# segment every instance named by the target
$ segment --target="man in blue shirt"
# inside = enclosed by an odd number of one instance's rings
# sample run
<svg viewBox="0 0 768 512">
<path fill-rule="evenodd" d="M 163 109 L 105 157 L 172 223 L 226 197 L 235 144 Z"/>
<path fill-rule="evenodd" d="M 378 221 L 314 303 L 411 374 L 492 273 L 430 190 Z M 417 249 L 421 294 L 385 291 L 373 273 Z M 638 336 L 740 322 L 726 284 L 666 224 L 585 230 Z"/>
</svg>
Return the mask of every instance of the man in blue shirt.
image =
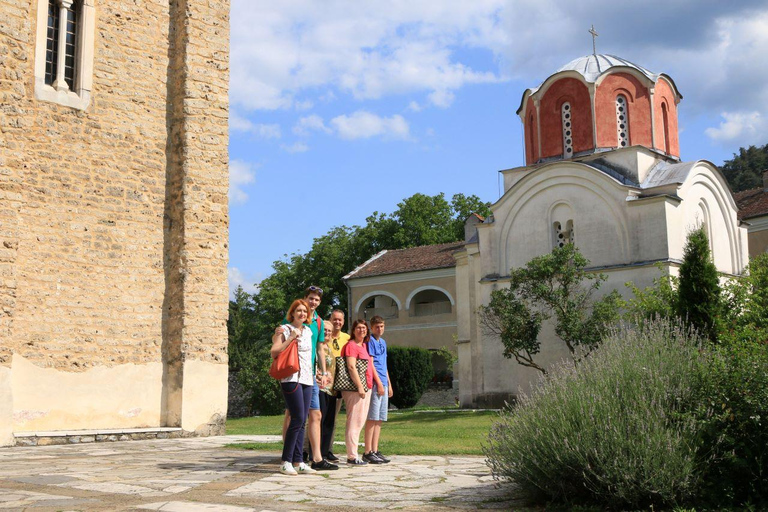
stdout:
<svg viewBox="0 0 768 512">
<path fill-rule="evenodd" d="M 373 360 L 374 391 L 371 395 L 371 400 L 368 416 L 365 427 L 365 451 L 363 459 L 372 464 L 379 464 L 391 462 L 379 450 L 379 441 L 382 423 L 387 421 L 389 398 L 393 396 L 393 389 L 387 366 L 387 346 L 385 341 L 382 337 L 385 327 L 384 318 L 375 315 L 371 320 L 371 332 L 367 347 L 368 352 Z"/>
</svg>

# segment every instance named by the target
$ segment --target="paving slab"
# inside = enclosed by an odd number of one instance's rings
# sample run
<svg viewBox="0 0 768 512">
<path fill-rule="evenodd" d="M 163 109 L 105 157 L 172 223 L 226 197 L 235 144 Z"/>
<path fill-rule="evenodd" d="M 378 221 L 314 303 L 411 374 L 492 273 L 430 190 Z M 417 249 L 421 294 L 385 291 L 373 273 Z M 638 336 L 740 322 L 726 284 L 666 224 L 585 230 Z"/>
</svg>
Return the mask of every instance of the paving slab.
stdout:
<svg viewBox="0 0 768 512">
<path fill-rule="evenodd" d="M 494 480 L 482 457 L 392 456 L 391 464 L 349 467 L 342 463 L 339 470 L 310 475 L 288 476 L 278 473 L 280 453 L 276 451 L 254 451 L 229 448 L 224 445 L 260 441 L 261 437 L 240 435 L 203 438 L 157 439 L 111 443 L 108 448 L 88 443 L 0 449 L 0 510 L 115 510 L 156 510 L 168 512 L 243 512 L 342 511 L 350 508 L 417 511 L 510 510 L 512 506 Z"/>
</svg>

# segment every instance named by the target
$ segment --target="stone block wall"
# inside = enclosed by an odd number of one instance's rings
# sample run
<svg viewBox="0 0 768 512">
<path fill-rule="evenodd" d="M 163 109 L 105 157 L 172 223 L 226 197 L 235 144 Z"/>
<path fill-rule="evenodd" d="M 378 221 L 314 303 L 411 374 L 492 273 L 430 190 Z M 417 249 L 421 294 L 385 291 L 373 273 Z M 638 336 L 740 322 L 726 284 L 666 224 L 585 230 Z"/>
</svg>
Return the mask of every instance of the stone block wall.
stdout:
<svg viewBox="0 0 768 512">
<path fill-rule="evenodd" d="M 38 0 L 9 0 L 0 5 L 0 251 L 0 445 L 8 443 L 9 431 L 166 426 L 210 433 L 219 432 L 226 413 L 227 360 L 226 351 L 227 284 L 228 68 L 229 0 L 149 0 L 96 2 L 92 103 L 83 111 L 34 99 L 35 24 Z"/>
</svg>

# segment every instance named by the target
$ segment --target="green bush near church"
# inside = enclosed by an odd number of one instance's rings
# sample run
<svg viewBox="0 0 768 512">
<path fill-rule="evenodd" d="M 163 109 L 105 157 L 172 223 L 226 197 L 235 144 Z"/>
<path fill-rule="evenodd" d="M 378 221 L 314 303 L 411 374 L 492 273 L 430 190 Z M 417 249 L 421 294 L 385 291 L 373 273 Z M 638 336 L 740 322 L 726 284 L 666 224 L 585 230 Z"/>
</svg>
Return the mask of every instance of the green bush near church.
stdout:
<svg viewBox="0 0 768 512">
<path fill-rule="evenodd" d="M 419 400 L 427 388 L 433 377 L 432 355 L 430 351 L 422 348 L 414 347 L 408 347 L 388 346 L 387 350 L 388 364 L 388 369 L 395 395 L 389 401 L 399 409 L 413 407 Z"/>
</svg>

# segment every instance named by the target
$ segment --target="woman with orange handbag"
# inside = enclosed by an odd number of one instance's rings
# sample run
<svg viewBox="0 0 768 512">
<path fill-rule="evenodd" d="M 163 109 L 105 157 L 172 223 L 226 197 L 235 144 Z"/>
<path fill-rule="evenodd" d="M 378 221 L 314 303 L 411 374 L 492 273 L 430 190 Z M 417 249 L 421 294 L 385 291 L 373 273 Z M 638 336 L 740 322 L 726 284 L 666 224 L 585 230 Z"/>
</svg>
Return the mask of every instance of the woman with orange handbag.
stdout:
<svg viewBox="0 0 768 512">
<path fill-rule="evenodd" d="M 311 360 L 312 350 L 312 336 L 311 329 L 305 325 L 310 307 L 303 299 L 297 299 L 291 305 L 287 314 L 288 323 L 281 326 L 276 332 L 272 340 L 271 356 L 274 360 L 293 343 L 298 343 L 299 371 L 280 379 L 281 388 L 291 419 L 285 437 L 280 472 L 287 475 L 308 474 L 316 472 L 303 462 L 303 446 L 305 434 L 305 425 L 309 412 L 309 408 L 314 382 L 313 365 Z"/>
</svg>

